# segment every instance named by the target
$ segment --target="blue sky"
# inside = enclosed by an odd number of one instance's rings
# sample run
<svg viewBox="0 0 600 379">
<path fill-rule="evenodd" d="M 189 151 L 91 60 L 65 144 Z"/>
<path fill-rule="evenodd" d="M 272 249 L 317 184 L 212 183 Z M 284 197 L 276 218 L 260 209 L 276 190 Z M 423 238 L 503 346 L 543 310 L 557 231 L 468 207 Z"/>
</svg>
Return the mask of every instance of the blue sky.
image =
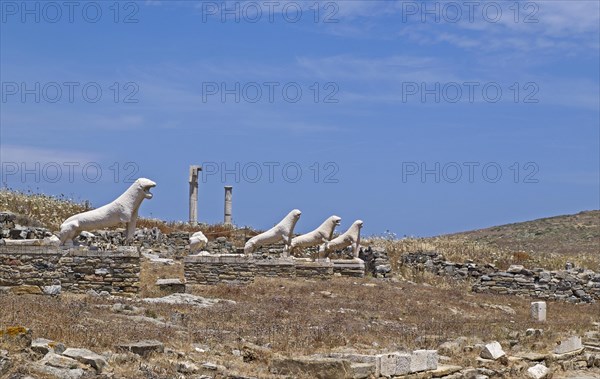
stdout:
<svg viewBox="0 0 600 379">
<path fill-rule="evenodd" d="M 341 216 L 343 230 L 356 219 L 364 219 L 364 233 L 427 236 L 600 208 L 600 173 L 599 2 L 598 1 L 483 1 L 473 7 L 464 2 L 360 1 L 320 1 L 317 13 L 314 1 L 218 1 L 74 2 L 71 10 L 61 2 L 0 2 L 0 77 L 2 83 L 0 147 L 3 186 L 91 200 L 96 207 L 110 201 L 128 186 L 127 177 L 147 177 L 159 183 L 153 199 L 142 204 L 141 215 L 170 220 L 187 220 L 188 165 L 200 163 L 213 170 L 200 178 L 199 220 L 212 223 L 223 221 L 223 185 L 234 185 L 233 220 L 238 224 L 267 229 L 295 207 L 304 211 L 297 231 L 309 231 L 333 213 Z"/>
</svg>

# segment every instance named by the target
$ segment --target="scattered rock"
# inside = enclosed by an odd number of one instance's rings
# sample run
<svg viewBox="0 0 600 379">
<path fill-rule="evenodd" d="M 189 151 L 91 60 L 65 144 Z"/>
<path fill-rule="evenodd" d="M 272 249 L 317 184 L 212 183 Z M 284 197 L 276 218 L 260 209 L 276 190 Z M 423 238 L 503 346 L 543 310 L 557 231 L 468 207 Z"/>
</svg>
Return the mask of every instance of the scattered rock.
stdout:
<svg viewBox="0 0 600 379">
<path fill-rule="evenodd" d="M 49 286 L 43 286 L 42 289 L 43 293 L 47 295 L 54 296 L 56 296 L 60 295 L 62 290 L 62 286 L 60 285 L 51 285 Z"/>
<path fill-rule="evenodd" d="M 49 352 L 53 352 L 57 354 L 62 354 L 66 349 L 64 344 L 50 340 L 42 338 L 37 338 L 31 342 L 31 348 L 34 352 L 45 355 L 49 353 Z"/>
<path fill-rule="evenodd" d="M 79 369 L 57 368 L 52 366 L 48 366 L 35 363 L 28 366 L 30 371 L 37 374 L 42 375 L 46 378 L 59 379 L 79 379 L 83 377 L 85 373 L 83 369 L 77 368 Z"/>
<path fill-rule="evenodd" d="M 209 299 L 197 296 L 191 294 L 181 293 L 175 293 L 164 297 L 156 298 L 145 298 L 141 300 L 148 303 L 157 303 L 174 304 L 191 305 L 199 307 L 209 307 L 223 301 L 230 302 L 234 304 L 236 303 L 230 300 L 213 299 Z"/>
<path fill-rule="evenodd" d="M 495 341 L 492 342 L 488 344 L 486 344 L 480 354 L 480 357 L 486 359 L 496 360 L 506 355 L 501 346 L 499 342 Z"/>
<path fill-rule="evenodd" d="M 269 369 L 273 373 L 281 375 L 294 375 L 299 376 L 301 375 L 313 378 L 322 379 L 346 379 L 351 375 L 352 371 L 351 365 L 349 361 L 329 358 L 296 357 L 298 358 L 274 358 Z"/>
<path fill-rule="evenodd" d="M 180 279 L 174 278 L 176 279 L 157 279 L 156 284 L 162 291 L 166 291 L 170 293 L 185 293 L 186 287 L 184 282 Z"/>
<path fill-rule="evenodd" d="M 57 368 L 68 369 L 72 369 L 83 368 L 81 363 L 74 359 L 61 355 L 55 353 L 50 351 L 44 357 L 39 363 L 40 364 Z"/>
<path fill-rule="evenodd" d="M 62 355 L 71 358 L 88 365 L 101 372 L 107 364 L 105 358 L 89 350 L 85 349 L 69 348 L 64 351 Z"/>
<path fill-rule="evenodd" d="M 527 370 L 527 376 L 532 379 L 542 379 L 547 378 L 549 371 L 549 369 L 545 366 L 541 364 L 536 364 L 535 366 L 531 367 Z"/>
<path fill-rule="evenodd" d="M 183 362 L 178 362 L 176 368 L 177 366 L 177 371 L 184 374 L 192 374 L 196 373 L 200 370 L 198 366 L 193 363 L 185 361 Z"/>
<path fill-rule="evenodd" d="M 32 334 L 30 329 L 20 326 L 12 326 L 4 329 L 0 329 L 0 341 L 11 351 L 18 351 L 26 349 L 30 347 L 32 340 Z"/>
<path fill-rule="evenodd" d="M 553 352 L 556 354 L 563 354 L 579 350 L 583 348 L 581 337 L 575 336 L 574 336 L 562 341 L 554 348 Z"/>
<path fill-rule="evenodd" d="M 3 350 L 1 351 L 0 352 L 0 377 L 4 377 L 4 374 L 10 369 L 12 365 L 12 361 L 11 360 L 8 356 L 8 352 L 7 352 Z"/>
<path fill-rule="evenodd" d="M 543 330 L 541 329 L 528 328 L 525 333 L 526 336 L 531 337 L 531 336 L 536 337 L 541 337 L 543 334 Z"/>
<path fill-rule="evenodd" d="M 118 350 L 123 351 L 128 351 L 141 356 L 147 356 L 153 353 L 160 353 L 164 352 L 164 344 L 158 341 L 154 340 L 145 340 L 132 343 L 118 345 Z"/>
</svg>

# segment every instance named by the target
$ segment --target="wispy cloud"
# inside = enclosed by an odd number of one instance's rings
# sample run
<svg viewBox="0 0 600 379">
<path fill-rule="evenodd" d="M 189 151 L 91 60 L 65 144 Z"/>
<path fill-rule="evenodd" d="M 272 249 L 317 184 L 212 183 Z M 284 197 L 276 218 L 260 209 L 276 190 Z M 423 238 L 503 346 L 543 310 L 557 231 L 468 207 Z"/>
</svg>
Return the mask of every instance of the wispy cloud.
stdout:
<svg viewBox="0 0 600 379">
<path fill-rule="evenodd" d="M 27 164 L 38 163 L 43 164 L 52 162 L 61 164 L 67 162 L 89 162 L 96 161 L 102 157 L 100 155 L 82 151 L 67 151 L 64 149 L 55 149 L 31 146 L 23 145 L 3 145 L 1 147 L 1 157 L 2 162 L 15 162 Z"/>
</svg>

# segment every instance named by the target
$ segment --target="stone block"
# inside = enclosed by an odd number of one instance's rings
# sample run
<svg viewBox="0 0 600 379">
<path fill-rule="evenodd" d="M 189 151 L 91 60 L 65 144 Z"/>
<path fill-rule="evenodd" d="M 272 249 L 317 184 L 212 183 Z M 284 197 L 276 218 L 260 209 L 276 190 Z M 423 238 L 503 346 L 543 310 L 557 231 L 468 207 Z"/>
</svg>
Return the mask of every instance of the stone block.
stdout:
<svg viewBox="0 0 600 379">
<path fill-rule="evenodd" d="M 437 350 L 416 350 L 411 353 L 410 368 L 410 372 L 412 373 L 424 371 L 435 370 L 438 364 L 438 355 Z"/>
<path fill-rule="evenodd" d="M 395 352 L 393 353 L 389 353 L 378 355 L 379 359 L 379 370 L 377 370 L 381 376 L 390 376 L 405 375 L 410 372 L 411 358 L 411 354 Z"/>
<path fill-rule="evenodd" d="M 145 340 L 137 342 L 119 345 L 118 349 L 122 351 L 129 351 L 135 354 L 142 356 L 147 356 L 153 353 L 162 353 L 164 350 L 164 344 L 158 341 L 152 340 Z"/>
<path fill-rule="evenodd" d="M 549 373 L 549 369 L 544 365 L 540 364 L 536 364 L 535 366 L 531 367 L 527 370 L 527 377 L 533 379 L 542 379 L 547 378 Z"/>
<path fill-rule="evenodd" d="M 533 320 L 541 322 L 546 321 L 546 302 L 542 301 L 538 301 L 534 302 L 531 302 L 531 306 L 530 311 L 531 317 Z"/>
<path fill-rule="evenodd" d="M 346 379 L 352 376 L 352 368 L 349 361 L 330 358 L 299 357 L 295 358 L 277 358 L 273 359 L 270 368 L 271 372 L 281 375 L 286 375 L 307 377 L 321 379 Z"/>
<path fill-rule="evenodd" d="M 369 378 L 376 373 L 376 368 L 374 363 L 352 363 L 351 366 L 352 373 L 351 378 L 354 379 L 365 379 Z"/>
<path fill-rule="evenodd" d="M 486 344 L 480 354 L 480 357 L 485 359 L 496 360 L 506 355 L 502 348 L 499 342 L 495 341 L 492 342 L 488 344 Z"/>
<path fill-rule="evenodd" d="M 176 279 L 158 279 L 155 284 L 161 289 L 159 290 L 165 291 L 171 293 L 185 293 L 185 282 L 180 279 L 174 278 Z"/>
<path fill-rule="evenodd" d="M 563 354 L 572 352 L 577 351 L 583 348 L 581 337 L 575 336 L 574 336 L 562 341 L 554 348 L 553 353 L 556 354 Z"/>
<path fill-rule="evenodd" d="M 88 365 L 100 372 L 102 371 L 104 367 L 108 364 L 105 358 L 91 351 L 86 349 L 68 348 L 61 354 L 67 357 L 74 359 L 80 362 Z"/>
</svg>

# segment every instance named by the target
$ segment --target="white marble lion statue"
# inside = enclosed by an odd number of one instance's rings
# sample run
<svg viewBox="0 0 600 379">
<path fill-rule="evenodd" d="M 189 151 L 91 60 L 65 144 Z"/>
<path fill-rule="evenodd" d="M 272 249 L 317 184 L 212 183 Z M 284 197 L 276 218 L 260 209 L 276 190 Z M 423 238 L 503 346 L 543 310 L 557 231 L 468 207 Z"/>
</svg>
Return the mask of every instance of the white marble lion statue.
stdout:
<svg viewBox="0 0 600 379">
<path fill-rule="evenodd" d="M 332 239 L 335 228 L 340 225 L 341 218 L 335 215 L 333 215 L 326 220 L 316 229 L 308 233 L 293 238 L 291 243 L 290 252 L 291 253 L 297 248 L 309 247 L 314 246 L 328 242 Z"/>
<path fill-rule="evenodd" d="M 144 178 L 139 178 L 120 196 L 112 202 L 96 209 L 74 215 L 70 217 L 61 224 L 59 236 L 61 245 L 65 245 L 65 242 L 70 241 L 82 231 L 87 230 L 94 230 L 117 226 L 123 223 L 126 223 L 127 236 L 126 241 L 131 241 L 134 235 L 139 207 L 144 199 L 151 199 L 153 196 L 149 190 L 157 185 L 151 180 Z"/>
<path fill-rule="evenodd" d="M 190 252 L 194 252 L 198 251 L 202 249 L 208 244 L 208 240 L 206 236 L 200 231 L 194 233 L 189 239 L 190 248 Z"/>
<path fill-rule="evenodd" d="M 276 243 L 283 242 L 285 245 L 284 255 L 287 255 L 292 239 L 295 226 L 301 215 L 301 210 L 294 209 L 280 222 L 272 228 L 265 232 L 253 237 L 245 243 L 244 254 L 252 254 L 258 247 Z"/>
<path fill-rule="evenodd" d="M 360 245 L 360 231 L 363 225 L 363 220 L 356 220 L 345 233 L 344 233 L 330 241 L 325 243 L 320 247 L 319 254 L 319 258 L 327 258 L 327 256 L 331 251 L 340 250 L 349 246 L 352 246 L 353 257 L 357 258 L 358 257 Z"/>
</svg>

